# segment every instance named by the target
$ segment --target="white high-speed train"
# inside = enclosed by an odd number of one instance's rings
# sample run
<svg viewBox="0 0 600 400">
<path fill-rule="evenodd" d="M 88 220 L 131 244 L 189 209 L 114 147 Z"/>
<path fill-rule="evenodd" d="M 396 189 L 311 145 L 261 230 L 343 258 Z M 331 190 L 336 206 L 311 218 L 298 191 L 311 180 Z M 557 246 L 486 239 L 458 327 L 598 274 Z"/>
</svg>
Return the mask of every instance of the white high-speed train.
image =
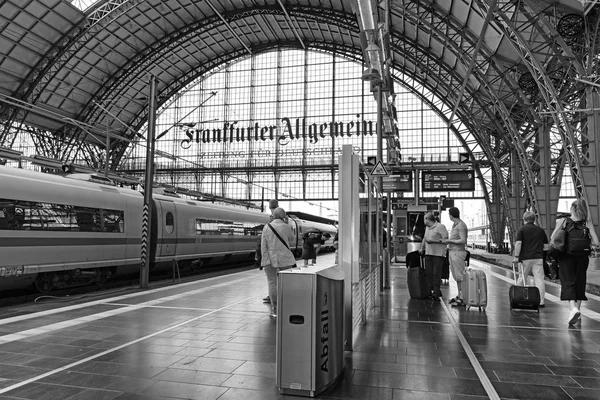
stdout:
<svg viewBox="0 0 600 400">
<path fill-rule="evenodd" d="M 128 188 L 120 188 L 93 175 L 59 176 L 0 166 L 0 290 L 22 288 L 33 284 L 39 291 L 47 292 L 53 289 L 94 282 L 101 283 L 118 275 L 139 273 L 141 258 L 143 194 Z M 175 262 L 181 267 L 254 259 L 258 235 L 269 220 L 269 215 L 261 212 L 186 199 L 171 195 L 153 194 L 149 256 L 151 271 L 165 267 L 171 267 Z M 301 252 L 303 232 L 316 228 L 331 236 L 323 247 L 328 248 L 336 231 L 335 226 L 311 221 L 290 215 L 289 222 L 296 238 L 289 243 L 291 250 Z"/>
</svg>

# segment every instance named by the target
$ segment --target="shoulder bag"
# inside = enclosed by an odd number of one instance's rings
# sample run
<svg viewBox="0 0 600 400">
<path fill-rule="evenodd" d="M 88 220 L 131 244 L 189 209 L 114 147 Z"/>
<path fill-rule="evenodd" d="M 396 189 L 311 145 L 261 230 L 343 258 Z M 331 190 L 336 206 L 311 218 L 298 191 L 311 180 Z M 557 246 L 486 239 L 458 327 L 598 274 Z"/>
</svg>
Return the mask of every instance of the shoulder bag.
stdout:
<svg viewBox="0 0 600 400">
<path fill-rule="evenodd" d="M 562 223 L 560 228 L 553 237 L 550 242 L 550 246 L 548 251 L 548 255 L 553 258 L 557 259 L 566 252 L 566 233 L 565 226 L 567 218 L 565 218 Z"/>
</svg>

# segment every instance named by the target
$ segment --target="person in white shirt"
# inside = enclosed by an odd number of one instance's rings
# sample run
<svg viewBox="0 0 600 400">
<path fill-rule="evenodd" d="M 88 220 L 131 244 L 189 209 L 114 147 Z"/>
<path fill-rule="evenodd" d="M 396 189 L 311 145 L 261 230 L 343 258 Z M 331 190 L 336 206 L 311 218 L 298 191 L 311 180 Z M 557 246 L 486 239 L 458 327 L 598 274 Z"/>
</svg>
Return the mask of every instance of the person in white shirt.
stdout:
<svg viewBox="0 0 600 400">
<path fill-rule="evenodd" d="M 425 257 L 425 268 L 430 287 L 431 293 L 430 298 L 439 301 L 442 294 L 440 289 L 443 263 L 446 247 L 442 240 L 448 240 L 448 233 L 446 228 L 443 224 L 439 223 L 433 213 L 429 212 L 424 215 L 424 221 L 426 228 L 420 251 Z"/>
</svg>

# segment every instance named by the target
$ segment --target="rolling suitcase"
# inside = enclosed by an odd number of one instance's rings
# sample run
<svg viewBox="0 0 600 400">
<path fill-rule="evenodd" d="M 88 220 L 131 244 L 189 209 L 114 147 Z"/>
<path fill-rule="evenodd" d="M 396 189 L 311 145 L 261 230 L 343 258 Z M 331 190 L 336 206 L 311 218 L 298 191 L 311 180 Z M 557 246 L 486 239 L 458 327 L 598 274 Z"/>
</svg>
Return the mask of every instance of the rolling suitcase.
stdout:
<svg viewBox="0 0 600 400">
<path fill-rule="evenodd" d="M 462 288 L 462 293 L 466 308 L 468 311 L 472 307 L 477 307 L 480 311 L 485 309 L 487 305 L 487 279 L 485 274 L 483 271 L 471 268 L 467 268 L 463 279 Z"/>
<path fill-rule="evenodd" d="M 409 253 L 408 253 L 405 258 L 406 268 L 418 268 L 420 265 L 420 259 L 421 257 L 419 251 L 414 251 Z"/>
<path fill-rule="evenodd" d="M 539 307 L 541 298 L 540 293 L 538 288 L 534 286 L 525 286 L 526 279 L 523 279 L 523 286 L 517 286 L 517 279 L 516 266 L 517 262 L 512 263 L 515 283 L 509 290 L 510 309 L 527 309 L 539 311 Z M 520 273 L 523 273 L 522 264 L 518 262 Z"/>
<path fill-rule="evenodd" d="M 431 295 L 430 286 L 424 269 L 422 263 L 423 259 L 419 257 L 420 262 L 418 266 L 414 267 L 408 269 L 407 274 L 407 278 L 409 293 L 411 298 L 418 299 L 423 299 L 427 298 Z"/>
</svg>

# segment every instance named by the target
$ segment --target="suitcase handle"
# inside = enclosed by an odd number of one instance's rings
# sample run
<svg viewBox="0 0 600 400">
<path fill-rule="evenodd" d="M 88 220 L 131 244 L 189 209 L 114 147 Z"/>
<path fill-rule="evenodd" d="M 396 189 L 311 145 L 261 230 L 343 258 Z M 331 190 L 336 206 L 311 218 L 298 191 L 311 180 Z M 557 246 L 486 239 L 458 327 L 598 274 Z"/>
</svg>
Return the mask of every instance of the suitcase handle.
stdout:
<svg viewBox="0 0 600 400">
<path fill-rule="evenodd" d="M 512 264 L 513 270 L 513 274 L 515 285 L 516 287 L 518 284 L 517 275 L 515 267 L 518 266 L 519 272 L 522 276 L 523 274 L 523 266 L 522 262 L 517 261 L 513 261 Z M 526 277 L 523 276 L 523 287 L 527 286 L 525 281 Z"/>
</svg>

